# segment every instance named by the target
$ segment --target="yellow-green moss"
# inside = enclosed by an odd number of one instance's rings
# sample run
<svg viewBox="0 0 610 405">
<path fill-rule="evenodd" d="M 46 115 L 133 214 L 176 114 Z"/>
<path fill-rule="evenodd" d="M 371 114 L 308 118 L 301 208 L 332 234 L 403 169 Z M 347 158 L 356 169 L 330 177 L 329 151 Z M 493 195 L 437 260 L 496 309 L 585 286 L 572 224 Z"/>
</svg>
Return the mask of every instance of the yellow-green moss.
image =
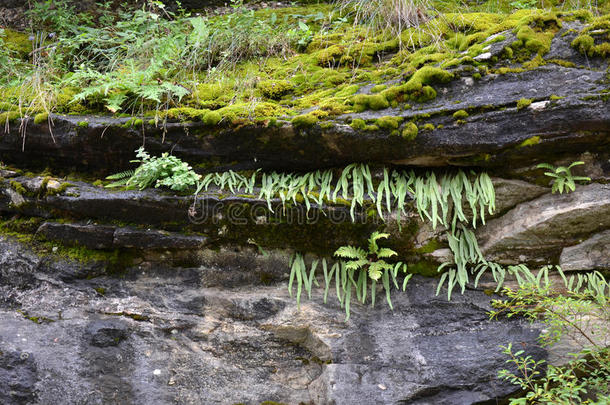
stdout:
<svg viewBox="0 0 610 405">
<path fill-rule="evenodd" d="M 388 88 L 379 94 L 387 100 L 397 100 L 404 101 L 405 98 L 419 102 L 423 102 L 436 98 L 436 91 L 428 84 L 437 83 L 444 83 L 449 81 L 453 78 L 453 74 L 442 69 L 434 67 L 426 66 L 416 71 L 405 84 Z"/>
<path fill-rule="evenodd" d="M 521 98 L 521 99 L 517 101 L 517 109 L 520 110 L 525 108 L 531 105 L 533 100 L 531 99 Z"/>
<path fill-rule="evenodd" d="M 538 136 L 534 136 L 527 139 L 520 143 L 519 147 L 521 147 L 532 146 L 540 143 L 540 137 Z"/>
<path fill-rule="evenodd" d="M 291 83 L 285 80 L 266 80 L 258 83 L 257 87 L 263 96 L 270 99 L 277 100 L 281 99 L 285 95 L 291 91 L 293 87 Z"/>
<path fill-rule="evenodd" d="M 596 45 L 593 37 L 586 34 L 577 36 L 572 42 L 571 45 L 577 50 L 581 53 L 590 56 L 590 57 L 597 56 L 605 57 L 610 56 L 610 42 L 604 42 L 600 44 Z"/>
<path fill-rule="evenodd" d="M 383 84 L 379 85 L 376 85 L 371 88 L 371 93 L 379 93 L 381 91 L 386 89 L 387 87 L 387 85 Z"/>
<path fill-rule="evenodd" d="M 39 125 L 47 122 L 48 120 L 48 113 L 39 113 L 34 116 L 34 123 Z"/>
<path fill-rule="evenodd" d="M 211 126 L 217 125 L 222 119 L 222 115 L 217 111 L 211 111 L 207 109 L 198 109 L 187 107 L 183 107 L 179 108 L 168 109 L 167 114 L 168 118 L 174 119 L 178 119 L 183 121 L 188 120 L 193 120 L 200 121 L 206 125 Z"/>
<path fill-rule="evenodd" d="M 16 111 L 18 110 L 18 106 L 8 102 L 0 102 L 0 110 L 1 112 L 10 111 Z"/>
<path fill-rule="evenodd" d="M 78 127 L 83 128 L 88 128 L 89 126 L 89 122 L 87 121 L 79 121 L 77 124 Z"/>
<path fill-rule="evenodd" d="M 19 58 L 25 60 L 29 59 L 29 54 L 33 51 L 33 47 L 32 43 L 29 39 L 29 34 L 23 33 L 18 32 L 10 29 L 4 29 L 0 31 L 0 38 L 4 42 L 4 46 L 11 51 L 16 53 Z"/>
<path fill-rule="evenodd" d="M 19 194 L 26 195 L 27 193 L 27 191 L 22 184 L 16 181 L 11 181 L 10 184 L 12 189 L 19 193 Z"/>
<path fill-rule="evenodd" d="M 435 128 L 435 126 L 433 124 L 427 123 L 423 126 L 423 130 L 430 131 L 434 130 Z"/>
<path fill-rule="evenodd" d="M 353 129 L 358 130 L 364 130 L 366 127 L 367 126 L 365 121 L 362 119 L 356 118 L 351 121 L 350 125 Z"/>
<path fill-rule="evenodd" d="M 326 48 L 322 49 L 315 53 L 315 59 L 318 66 L 329 67 L 338 65 L 345 51 L 345 47 L 338 45 L 333 45 Z"/>
<path fill-rule="evenodd" d="M 359 112 L 370 109 L 371 110 L 379 110 L 384 109 L 389 107 L 388 101 L 383 95 L 379 94 L 368 95 L 364 94 L 361 94 L 354 96 L 352 100 L 354 104 L 354 111 Z"/>
<path fill-rule="evenodd" d="M 553 94 L 553 95 L 550 96 L 550 100 L 555 101 L 561 100 L 562 99 L 566 97 L 562 96 L 558 96 Z"/>
<path fill-rule="evenodd" d="M 453 113 L 453 118 L 457 120 L 464 119 L 468 117 L 470 115 L 464 110 L 459 110 Z"/>
<path fill-rule="evenodd" d="M 403 121 L 403 117 L 385 116 L 378 118 L 375 122 L 378 127 L 382 129 L 390 130 L 397 129 L 402 121 Z"/>
<path fill-rule="evenodd" d="M 404 139 L 410 140 L 414 140 L 417 136 L 418 132 L 418 128 L 416 124 L 412 122 L 408 122 L 404 127 L 401 134 Z"/>
<path fill-rule="evenodd" d="M 17 111 L 8 111 L 6 112 L 0 113 L 0 125 L 4 125 L 7 122 L 14 122 L 21 118 L 21 114 Z"/>
<path fill-rule="evenodd" d="M 306 128 L 311 127 L 316 124 L 319 120 L 318 116 L 314 114 L 310 113 L 307 114 L 299 115 L 295 117 L 291 120 L 292 125 L 296 128 Z"/>
</svg>

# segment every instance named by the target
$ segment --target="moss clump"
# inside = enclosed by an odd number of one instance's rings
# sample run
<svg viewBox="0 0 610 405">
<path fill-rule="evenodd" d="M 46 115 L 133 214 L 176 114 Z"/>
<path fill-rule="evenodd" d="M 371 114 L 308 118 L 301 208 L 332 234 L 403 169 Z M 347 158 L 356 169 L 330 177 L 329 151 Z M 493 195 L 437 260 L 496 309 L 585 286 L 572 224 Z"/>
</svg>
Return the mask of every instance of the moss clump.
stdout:
<svg viewBox="0 0 610 405">
<path fill-rule="evenodd" d="M 307 114 L 299 115 L 295 117 L 291 120 L 293 127 L 298 128 L 307 128 L 311 127 L 316 124 L 319 120 L 319 119 L 318 115 L 310 113 Z"/>
<path fill-rule="evenodd" d="M 519 147 L 523 147 L 532 146 L 540 143 L 540 137 L 538 136 L 533 136 L 523 141 L 519 146 Z"/>
<path fill-rule="evenodd" d="M 424 102 L 436 98 L 437 92 L 428 84 L 439 83 L 444 83 L 449 81 L 453 78 L 453 74 L 442 69 L 434 67 L 426 66 L 416 71 L 405 84 L 391 87 L 381 92 L 382 96 L 391 101 L 396 100 L 403 101 L 407 99 L 413 100 L 419 102 Z"/>
<path fill-rule="evenodd" d="M 172 108 L 167 111 L 167 116 L 172 119 L 178 119 L 182 121 L 192 120 L 199 121 L 209 126 L 213 126 L 218 124 L 222 119 L 222 115 L 217 111 L 211 111 L 207 109 L 198 109 L 187 107 L 183 107 L 181 108 Z"/>
<path fill-rule="evenodd" d="M 333 67 L 338 65 L 345 51 L 343 46 L 337 45 L 332 45 L 317 52 L 315 55 L 316 65 L 324 67 Z"/>
<path fill-rule="evenodd" d="M 464 119 L 468 117 L 470 115 L 464 110 L 459 110 L 455 112 L 454 111 L 453 118 L 456 120 Z"/>
<path fill-rule="evenodd" d="M 379 118 L 375 121 L 377 126 L 382 129 L 393 130 L 398 128 L 403 119 L 402 117 L 386 116 L 384 116 Z"/>
<path fill-rule="evenodd" d="M 10 184 L 12 189 L 19 193 L 19 194 L 26 195 L 27 193 L 27 191 L 22 184 L 16 181 L 11 181 Z"/>
<path fill-rule="evenodd" d="M 80 103 L 74 101 L 74 97 L 80 92 L 79 90 L 71 87 L 66 87 L 58 90 L 56 97 L 56 104 L 55 108 L 58 113 L 71 114 L 75 114 L 75 115 L 88 113 L 88 109 Z"/>
<path fill-rule="evenodd" d="M 48 113 L 39 113 L 34 116 L 34 123 L 38 125 L 42 124 L 48 121 Z"/>
<path fill-rule="evenodd" d="M 415 250 L 415 253 L 420 254 L 428 254 L 433 252 L 441 248 L 442 244 L 436 239 L 433 239 L 421 247 Z"/>
<path fill-rule="evenodd" d="M 435 128 L 436 127 L 432 124 L 428 123 L 423 126 L 423 130 L 430 131 L 434 130 Z"/>
<path fill-rule="evenodd" d="M 383 95 L 379 94 L 368 95 L 364 94 L 361 94 L 354 96 L 353 100 L 354 107 L 354 111 L 359 112 L 367 110 L 379 110 L 384 109 L 389 107 L 389 102 Z"/>
<path fill-rule="evenodd" d="M 0 102 L 0 111 L 16 111 L 18 110 L 18 106 L 16 106 L 10 103 L 6 102 Z"/>
<path fill-rule="evenodd" d="M 351 121 L 350 125 L 353 129 L 358 130 L 363 130 L 365 129 L 367 125 L 365 121 L 362 119 L 356 118 Z"/>
<path fill-rule="evenodd" d="M 418 128 L 416 124 L 412 122 L 408 122 L 404 127 L 401 134 L 403 138 L 404 139 L 412 141 L 413 140 L 417 137 L 418 132 Z"/>
<path fill-rule="evenodd" d="M 21 114 L 17 111 L 6 111 L 8 112 L 0 113 L 0 125 L 2 125 L 6 123 L 7 122 L 11 123 L 17 121 L 20 117 L 21 119 Z"/>
<path fill-rule="evenodd" d="M 4 42 L 3 46 L 4 46 L 10 51 L 16 53 L 19 58 L 23 60 L 28 60 L 30 54 L 33 50 L 33 45 L 29 38 L 29 34 L 22 33 L 9 29 L 3 29 L 0 33 L 0 38 Z"/>
<path fill-rule="evenodd" d="M 375 85 L 375 86 L 371 88 L 371 93 L 378 93 L 387 88 L 387 85 L 383 84 L 381 85 Z"/>
<path fill-rule="evenodd" d="M 367 124 L 363 119 L 355 118 L 357 119 L 353 119 L 350 125 L 353 129 L 361 131 L 375 131 L 379 130 L 379 126 L 374 124 L 372 125 Z"/>
<path fill-rule="evenodd" d="M 88 128 L 89 126 L 89 122 L 87 121 L 80 121 L 77 123 L 78 127 L 83 128 Z"/>
<path fill-rule="evenodd" d="M 550 100 L 555 101 L 562 100 L 560 99 L 566 98 L 562 96 L 558 96 L 553 94 L 553 95 L 550 96 Z"/>
<path fill-rule="evenodd" d="M 525 108 L 531 105 L 533 100 L 531 99 L 521 98 L 523 99 L 518 100 L 517 103 L 517 109 L 520 110 Z"/>
<path fill-rule="evenodd" d="M 215 111 L 207 111 L 201 118 L 201 120 L 205 125 L 210 126 L 214 126 L 218 124 L 222 119 L 222 117 L 219 112 Z"/>
<path fill-rule="evenodd" d="M 258 83 L 257 86 L 262 96 L 274 100 L 278 100 L 291 91 L 292 91 L 293 87 L 291 83 L 285 80 L 266 80 Z"/>
<path fill-rule="evenodd" d="M 581 53 L 587 55 L 591 57 L 599 55 L 600 56 L 605 57 L 610 54 L 610 44 L 606 42 L 595 46 L 595 40 L 591 35 L 583 34 L 578 36 L 572 41 L 571 46 Z"/>
</svg>

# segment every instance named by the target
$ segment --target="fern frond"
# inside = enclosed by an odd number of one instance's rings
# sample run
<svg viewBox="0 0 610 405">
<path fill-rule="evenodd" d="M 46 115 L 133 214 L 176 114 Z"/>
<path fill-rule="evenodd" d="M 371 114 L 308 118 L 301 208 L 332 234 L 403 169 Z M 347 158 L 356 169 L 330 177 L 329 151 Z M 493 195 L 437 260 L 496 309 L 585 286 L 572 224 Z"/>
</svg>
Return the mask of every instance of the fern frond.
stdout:
<svg viewBox="0 0 610 405">
<path fill-rule="evenodd" d="M 135 170 L 125 170 L 127 171 L 120 172 L 106 177 L 107 180 L 121 180 L 129 178 L 133 176 L 135 172 Z"/>
<path fill-rule="evenodd" d="M 343 258 L 352 259 L 366 260 L 367 253 L 363 249 L 351 246 L 342 246 L 337 249 L 334 254 L 335 256 Z"/>
</svg>

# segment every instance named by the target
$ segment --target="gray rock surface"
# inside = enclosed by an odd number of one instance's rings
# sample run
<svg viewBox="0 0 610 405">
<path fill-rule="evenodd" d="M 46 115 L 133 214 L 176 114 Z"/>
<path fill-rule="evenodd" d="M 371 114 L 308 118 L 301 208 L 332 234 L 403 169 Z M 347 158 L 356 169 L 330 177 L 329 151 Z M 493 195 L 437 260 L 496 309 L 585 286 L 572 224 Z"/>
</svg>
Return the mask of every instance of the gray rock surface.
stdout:
<svg viewBox="0 0 610 405">
<path fill-rule="evenodd" d="M 331 297 L 327 305 L 322 304 L 320 289 L 314 291 L 313 301 L 303 300 L 300 312 L 286 291 L 285 282 L 274 285 L 234 283 L 226 287 L 206 287 L 204 281 L 214 266 L 195 268 L 169 268 L 144 266 L 132 268 L 121 278 L 106 277 L 62 279 L 58 267 L 68 268 L 76 264 L 39 257 L 15 242 L 0 238 L 0 383 L 0 398 L 3 404 L 208 404 L 259 403 L 268 399 L 291 404 L 347 404 L 360 403 L 467 404 L 509 394 L 513 388 L 496 379 L 497 370 L 505 366 L 505 358 L 497 345 L 510 342 L 518 343 L 539 359 L 546 353 L 535 345 L 537 330 L 517 320 L 488 321 L 489 297 L 479 291 L 456 297 L 450 302 L 434 295 L 434 280 L 415 277 L 405 293 L 393 293 L 394 312 L 379 300 L 375 308 L 353 304 L 350 322 L 344 323 L 344 312 Z M 240 271 L 225 261 L 224 272 Z M 64 269 L 63 274 L 78 272 Z"/>
<path fill-rule="evenodd" d="M 591 184 L 577 187 L 575 192 L 564 194 L 546 194 L 532 201 L 518 205 L 501 217 L 489 221 L 486 226 L 480 229 L 477 234 L 482 251 L 490 259 L 511 263 L 543 261 L 547 262 L 558 261 L 562 248 L 576 244 L 594 233 L 610 228 L 610 184 Z"/>
<path fill-rule="evenodd" d="M 565 270 L 610 270 L 610 230 L 608 230 L 597 234 L 576 245 L 564 248 L 560 257 L 560 266 Z"/>
</svg>

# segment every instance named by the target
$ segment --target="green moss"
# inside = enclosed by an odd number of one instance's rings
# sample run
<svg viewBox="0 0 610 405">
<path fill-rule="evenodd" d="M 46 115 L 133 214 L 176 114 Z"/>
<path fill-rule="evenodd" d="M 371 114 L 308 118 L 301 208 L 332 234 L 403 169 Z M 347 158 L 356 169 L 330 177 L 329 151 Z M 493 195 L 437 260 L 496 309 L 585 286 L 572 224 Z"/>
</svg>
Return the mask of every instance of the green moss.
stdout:
<svg viewBox="0 0 610 405">
<path fill-rule="evenodd" d="M 434 67 L 426 66 L 416 71 L 405 84 L 391 87 L 381 92 L 381 95 L 388 100 L 398 100 L 403 101 L 407 99 L 419 102 L 424 102 L 436 98 L 436 91 L 428 84 L 439 83 L 444 83 L 449 81 L 453 78 L 453 74 L 442 69 Z"/>
<path fill-rule="evenodd" d="M 317 66 L 327 67 L 331 67 L 336 66 L 340 63 L 341 59 L 344 54 L 345 50 L 343 46 L 337 45 L 332 45 L 315 53 L 315 58 Z"/>
<path fill-rule="evenodd" d="M 555 101 L 562 100 L 560 99 L 566 98 L 562 96 L 558 96 L 553 94 L 553 95 L 550 96 L 550 100 Z"/>
<path fill-rule="evenodd" d="M 314 114 L 310 113 L 306 114 L 305 114 L 294 117 L 291 121 L 293 127 L 298 128 L 307 128 L 311 127 L 316 124 L 319 120 L 318 116 Z"/>
<path fill-rule="evenodd" d="M 360 86 L 355 84 L 354 85 L 350 85 L 346 86 L 341 89 L 336 93 L 336 97 L 341 98 L 350 96 L 354 94 L 359 90 Z"/>
<path fill-rule="evenodd" d="M 191 120 L 199 121 L 209 126 L 213 126 L 218 124 L 222 119 L 222 114 L 218 111 L 211 111 L 207 109 L 198 109 L 187 107 L 183 107 L 179 108 L 172 108 L 167 111 L 167 116 L 172 119 L 178 119 L 182 121 L 186 121 Z"/>
<path fill-rule="evenodd" d="M 33 50 L 33 46 L 32 41 L 29 40 L 29 34 L 23 33 L 18 32 L 10 29 L 4 29 L 0 31 L 0 37 L 4 43 L 4 46 L 9 50 L 17 54 L 18 57 L 23 60 L 27 60 L 30 59 L 30 54 Z"/>
<path fill-rule="evenodd" d="M 423 260 L 416 263 L 408 264 L 407 268 L 407 272 L 413 274 L 419 274 L 428 277 L 435 277 L 439 275 L 438 270 L 438 264 L 431 261 Z"/>
<path fill-rule="evenodd" d="M 80 92 L 79 90 L 71 87 L 65 87 L 57 90 L 56 95 L 56 102 L 55 109 L 58 113 L 73 114 L 84 114 L 89 112 L 87 108 L 78 102 L 74 102 L 74 97 Z"/>
<path fill-rule="evenodd" d="M 527 139 L 520 143 L 519 147 L 523 147 L 532 146 L 540 143 L 540 137 L 538 136 L 534 136 Z"/>
<path fill-rule="evenodd" d="M 457 120 L 464 119 L 468 117 L 470 115 L 464 110 L 459 110 L 453 113 L 453 118 Z"/>
<path fill-rule="evenodd" d="M 354 96 L 352 100 L 354 105 L 354 111 L 359 112 L 367 110 L 379 110 L 384 109 L 389 107 L 388 101 L 383 95 L 379 94 L 368 95 L 364 94 L 360 94 L 355 96 Z"/>
<path fill-rule="evenodd" d="M 88 128 L 89 126 L 89 122 L 87 121 L 80 121 L 77 123 L 78 127 L 83 128 Z"/>
<path fill-rule="evenodd" d="M 55 189 L 50 189 L 52 190 L 45 189 L 45 195 L 50 196 L 52 196 L 57 195 L 62 193 L 70 187 L 74 187 L 74 185 L 68 182 L 63 182 L 59 187 Z"/>
<path fill-rule="evenodd" d="M 102 287 L 97 287 L 93 289 L 99 294 L 103 296 L 106 294 L 106 288 Z"/>
<path fill-rule="evenodd" d="M 375 86 L 371 88 L 371 93 L 378 93 L 383 90 L 387 88 L 387 85 L 383 84 L 381 85 L 375 85 Z"/>
<path fill-rule="evenodd" d="M 4 125 L 7 122 L 11 123 L 17 121 L 20 117 L 21 119 L 21 114 L 17 111 L 8 111 L 6 112 L 0 113 L 0 125 Z"/>
<path fill-rule="evenodd" d="M 12 189 L 22 195 L 26 195 L 27 193 L 27 191 L 22 184 L 16 181 L 11 181 L 10 184 Z"/>
<path fill-rule="evenodd" d="M 222 117 L 220 113 L 216 111 L 206 111 L 201 118 L 201 121 L 206 125 L 210 126 L 214 126 L 218 124 L 221 121 Z"/>
<path fill-rule="evenodd" d="M 285 80 L 266 80 L 258 83 L 257 87 L 263 96 L 270 99 L 277 100 L 281 99 L 285 95 L 291 91 L 292 91 L 293 87 L 291 83 Z"/>
<path fill-rule="evenodd" d="M 523 98 L 517 101 L 517 109 L 520 110 L 525 108 L 531 105 L 533 101 L 534 100 L 530 99 Z"/>
<path fill-rule="evenodd" d="M 8 102 L 0 102 L 0 111 L 4 112 L 5 111 L 16 111 L 18 110 L 18 106 Z"/>
<path fill-rule="evenodd" d="M 412 141 L 413 140 L 417 137 L 418 132 L 418 128 L 416 124 L 412 122 L 408 122 L 404 127 L 401 134 L 404 139 Z"/>
<path fill-rule="evenodd" d="M 474 80 L 480 80 L 482 77 L 480 73 L 476 72 L 477 73 L 474 73 L 472 77 L 473 77 Z"/>
<path fill-rule="evenodd" d="M 34 116 L 34 123 L 38 125 L 46 123 L 48 120 L 48 113 L 39 113 Z"/>
<path fill-rule="evenodd" d="M 353 129 L 358 130 L 364 130 L 366 127 L 367 126 L 365 121 L 362 119 L 356 118 L 351 121 L 350 125 Z"/>
<path fill-rule="evenodd" d="M 437 250 L 442 247 L 442 245 L 438 240 L 434 239 L 432 239 L 427 243 L 423 246 L 415 250 L 415 253 L 420 254 L 428 254 L 433 252 Z"/>
<path fill-rule="evenodd" d="M 379 128 L 389 130 L 398 129 L 399 126 L 403 119 L 402 117 L 386 116 L 385 116 L 378 118 L 375 122 L 376 124 Z"/>
<path fill-rule="evenodd" d="M 432 124 L 428 123 L 423 126 L 423 130 L 430 131 L 434 130 L 435 128 L 436 127 Z"/>
</svg>

